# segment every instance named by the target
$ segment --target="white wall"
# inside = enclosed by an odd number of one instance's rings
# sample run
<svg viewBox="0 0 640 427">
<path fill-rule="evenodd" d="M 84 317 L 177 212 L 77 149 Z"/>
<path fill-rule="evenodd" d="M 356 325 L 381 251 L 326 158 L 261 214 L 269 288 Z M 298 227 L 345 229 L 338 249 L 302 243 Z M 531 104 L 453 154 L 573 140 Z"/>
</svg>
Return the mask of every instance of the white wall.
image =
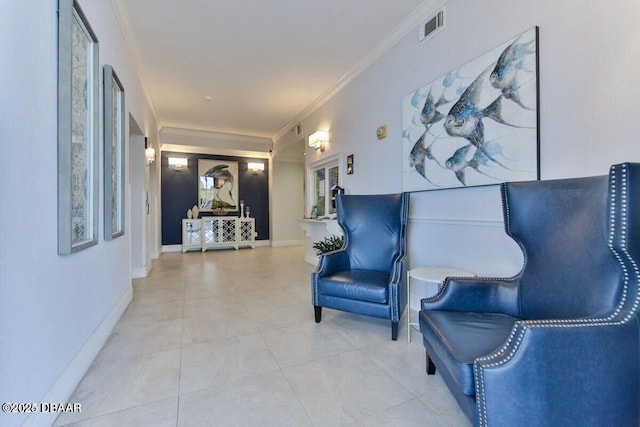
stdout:
<svg viewBox="0 0 640 427">
<path fill-rule="evenodd" d="M 611 163 L 640 160 L 640 151 L 636 129 L 637 101 L 640 97 L 637 77 L 640 73 L 640 27 L 636 24 L 640 11 L 640 3 L 633 0 L 618 0 L 610 2 L 503 0 L 469 1 L 451 0 L 446 3 L 447 22 L 445 30 L 420 45 L 416 28 L 331 99 L 303 120 L 305 132 L 311 133 L 318 129 L 330 129 L 332 143 L 324 154 L 307 149 L 307 162 L 339 152 L 355 155 L 355 174 L 343 177 L 347 193 L 377 193 L 402 191 L 401 106 L 402 97 L 535 25 L 540 27 L 539 51 L 540 57 L 541 179 L 606 174 Z M 497 186 L 413 193 L 411 201 L 409 239 L 411 265 L 452 265 L 488 275 L 516 273 L 523 259 L 514 243 L 504 236 L 501 224 L 501 207 Z M 387 123 L 389 137 L 381 141 L 376 140 L 375 129 Z"/>
<path fill-rule="evenodd" d="M 272 212 L 271 219 L 272 223 L 271 238 L 273 246 L 281 246 L 302 245 L 304 241 L 304 234 L 297 221 L 304 216 L 304 163 L 289 161 L 274 161 L 272 172 Z"/>
<path fill-rule="evenodd" d="M 98 162 L 100 175 L 99 244 L 75 254 L 60 257 L 57 253 L 57 24 L 56 1 L 40 2 L 10 2 L 5 4 L 0 19 L 0 57 L 6 59 L 0 79 L 0 90 L 4 97 L 0 105 L 0 193 L 2 200 L 0 207 L 0 353 L 0 402 L 65 402 L 86 370 L 131 298 L 131 284 L 129 274 L 129 234 L 108 242 L 103 238 L 102 97 L 100 93 L 100 158 Z M 125 87 L 127 111 L 131 111 L 140 125 L 157 141 L 157 126 L 142 91 L 109 1 L 85 1 L 80 3 L 99 40 L 100 65 L 111 64 Z M 4 426 L 22 425 L 28 414 L 4 414 L 0 416 L 0 424 Z M 37 414 L 28 420 L 33 425 L 49 425 L 55 415 Z"/>
</svg>

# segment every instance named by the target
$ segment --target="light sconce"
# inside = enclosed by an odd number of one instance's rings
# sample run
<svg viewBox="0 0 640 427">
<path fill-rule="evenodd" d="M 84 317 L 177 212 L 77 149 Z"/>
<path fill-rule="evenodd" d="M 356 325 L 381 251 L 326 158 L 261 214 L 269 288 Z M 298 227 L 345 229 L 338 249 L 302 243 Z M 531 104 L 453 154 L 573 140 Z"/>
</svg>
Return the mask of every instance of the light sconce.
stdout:
<svg viewBox="0 0 640 427">
<path fill-rule="evenodd" d="M 147 165 L 149 165 L 154 162 L 156 158 L 155 155 L 155 149 L 148 143 L 148 139 L 149 138 L 145 137 L 145 156 Z"/>
<path fill-rule="evenodd" d="M 168 163 L 170 167 L 172 167 L 177 170 L 180 170 L 188 166 L 188 159 L 186 158 L 181 158 L 169 157 L 168 159 Z"/>
<path fill-rule="evenodd" d="M 248 165 L 248 169 L 254 174 L 258 174 L 256 173 L 260 172 L 264 171 L 264 163 L 258 162 L 249 162 Z"/>
<path fill-rule="evenodd" d="M 329 141 L 329 135 L 328 131 L 317 131 L 308 137 L 308 145 L 313 148 L 322 152 L 324 152 L 327 145 Z"/>
</svg>

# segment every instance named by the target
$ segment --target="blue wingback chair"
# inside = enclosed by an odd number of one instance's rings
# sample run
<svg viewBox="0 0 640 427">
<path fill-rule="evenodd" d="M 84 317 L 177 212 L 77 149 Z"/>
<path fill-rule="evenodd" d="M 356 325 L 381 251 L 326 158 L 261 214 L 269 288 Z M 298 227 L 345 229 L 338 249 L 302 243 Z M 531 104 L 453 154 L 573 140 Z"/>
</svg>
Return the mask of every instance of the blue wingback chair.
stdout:
<svg viewBox="0 0 640 427">
<path fill-rule="evenodd" d="M 507 184 L 501 186 L 506 233 L 518 243 L 524 254 L 524 264 L 520 273 L 510 278 L 447 278 L 436 296 L 422 300 L 419 322 L 427 355 L 427 373 L 434 374 L 436 367 L 472 424 L 483 426 L 640 426 L 640 350 L 638 308 L 640 301 L 638 289 L 640 258 L 640 164 L 613 165 L 608 176 Z"/>
<path fill-rule="evenodd" d="M 391 319 L 392 339 L 397 340 L 398 323 L 406 305 L 406 234 L 409 198 L 408 193 L 384 195 L 340 195 L 336 197 L 338 222 L 345 232 L 345 242 L 342 249 L 320 256 L 316 271 L 312 275 L 312 300 L 315 311 L 315 322 L 320 323 L 322 307 L 335 309 L 382 318 Z"/>
</svg>

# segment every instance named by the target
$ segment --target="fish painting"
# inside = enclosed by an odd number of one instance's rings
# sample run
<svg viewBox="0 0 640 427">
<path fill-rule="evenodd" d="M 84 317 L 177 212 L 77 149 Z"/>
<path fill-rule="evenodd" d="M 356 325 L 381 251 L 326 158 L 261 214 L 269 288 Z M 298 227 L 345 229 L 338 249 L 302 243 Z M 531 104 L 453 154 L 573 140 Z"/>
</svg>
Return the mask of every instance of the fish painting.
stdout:
<svg viewBox="0 0 640 427">
<path fill-rule="evenodd" d="M 420 121 L 424 124 L 427 131 L 435 123 L 443 119 L 444 115 L 439 111 L 438 112 L 438 107 L 448 102 L 444 97 L 444 91 L 435 103 L 431 90 L 429 90 L 423 107 L 420 116 Z"/>
<path fill-rule="evenodd" d="M 489 78 L 493 87 L 500 89 L 504 97 L 511 100 L 523 108 L 528 109 L 522 102 L 518 91 L 517 76 L 519 71 L 523 69 L 523 64 L 524 60 L 527 56 L 536 53 L 532 49 L 534 40 L 524 43 L 518 43 L 520 37 L 518 37 L 501 53 Z"/>
<path fill-rule="evenodd" d="M 425 179 L 435 185 L 427 176 L 425 168 L 425 158 L 433 158 L 428 148 L 424 146 L 424 141 L 427 130 L 422 135 L 416 142 L 413 147 L 409 155 L 410 167 L 412 167 Z"/>
<path fill-rule="evenodd" d="M 448 113 L 444 126 L 447 133 L 451 136 L 456 136 L 465 138 L 488 158 L 499 165 L 504 166 L 499 161 L 494 159 L 486 150 L 484 140 L 484 126 L 482 118 L 489 117 L 501 123 L 506 123 L 500 113 L 500 102 L 498 98 L 483 110 L 478 106 L 482 89 L 482 84 L 491 68 L 486 68 L 464 92 Z"/>
<path fill-rule="evenodd" d="M 457 179 L 465 186 L 465 168 L 469 165 L 469 161 L 466 160 L 467 155 L 472 147 L 472 144 L 468 144 L 455 151 L 453 155 L 445 162 L 446 167 L 454 172 Z"/>
<path fill-rule="evenodd" d="M 534 27 L 465 64 L 456 68 L 405 96 L 402 103 L 403 190 L 413 191 L 495 184 L 500 182 L 538 179 L 538 111 L 537 50 L 538 28 Z"/>
</svg>

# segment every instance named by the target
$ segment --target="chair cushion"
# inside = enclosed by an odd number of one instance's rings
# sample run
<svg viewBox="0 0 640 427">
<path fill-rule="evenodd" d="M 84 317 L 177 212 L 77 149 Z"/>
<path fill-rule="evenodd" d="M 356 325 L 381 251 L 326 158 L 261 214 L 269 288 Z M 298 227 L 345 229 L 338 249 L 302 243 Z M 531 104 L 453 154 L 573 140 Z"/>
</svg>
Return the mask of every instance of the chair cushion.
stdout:
<svg viewBox="0 0 640 427">
<path fill-rule="evenodd" d="M 473 365 L 475 359 L 487 355 L 504 344 L 514 324 L 518 319 L 507 315 L 491 313 L 457 312 L 447 311 L 420 311 L 420 329 L 426 341 L 430 343 L 438 358 L 445 364 L 446 368 L 465 395 L 475 395 L 475 388 Z"/>
<path fill-rule="evenodd" d="M 340 271 L 318 279 L 318 292 L 321 294 L 350 299 L 368 301 L 382 304 L 386 304 L 388 301 L 389 274 L 383 272 L 356 270 L 350 270 L 348 271 Z"/>
</svg>

